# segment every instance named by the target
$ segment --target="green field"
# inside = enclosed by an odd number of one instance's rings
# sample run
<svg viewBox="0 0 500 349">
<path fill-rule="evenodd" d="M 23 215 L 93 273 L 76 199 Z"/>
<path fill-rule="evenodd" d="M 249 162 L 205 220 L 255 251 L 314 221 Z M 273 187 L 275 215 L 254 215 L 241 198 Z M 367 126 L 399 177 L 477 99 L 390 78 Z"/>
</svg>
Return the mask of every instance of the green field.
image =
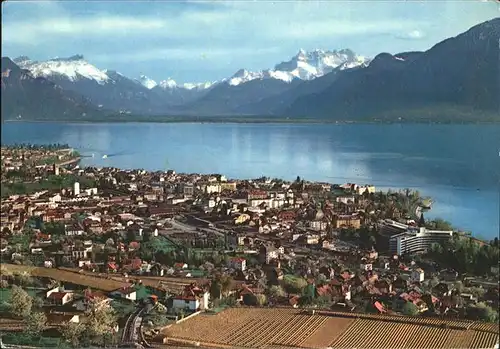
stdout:
<svg viewBox="0 0 500 349">
<path fill-rule="evenodd" d="M 38 191 L 49 190 L 59 190 L 62 188 L 70 188 L 76 181 L 80 182 L 82 187 L 90 187 L 95 186 L 95 181 L 86 177 L 71 175 L 66 175 L 62 176 L 51 176 L 38 182 L 22 182 L 10 183 L 2 182 L 0 190 L 2 198 L 11 195 L 16 195 L 31 194 Z"/>
<path fill-rule="evenodd" d="M 10 302 L 11 296 L 11 288 L 0 288 L 0 302 Z M 32 297 L 36 297 L 37 295 L 37 291 L 32 289 L 25 289 L 26 292 Z"/>
</svg>

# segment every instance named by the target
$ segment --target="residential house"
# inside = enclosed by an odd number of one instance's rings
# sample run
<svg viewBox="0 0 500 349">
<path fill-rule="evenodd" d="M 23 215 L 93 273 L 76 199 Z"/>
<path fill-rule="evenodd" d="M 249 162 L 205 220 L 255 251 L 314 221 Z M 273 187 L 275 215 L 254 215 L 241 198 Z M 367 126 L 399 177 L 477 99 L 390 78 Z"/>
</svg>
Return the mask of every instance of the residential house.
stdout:
<svg viewBox="0 0 500 349">
<path fill-rule="evenodd" d="M 334 215 L 333 220 L 333 226 L 335 229 L 344 228 L 349 228 L 360 229 L 361 225 L 361 221 L 359 216 L 355 214 L 351 215 Z"/>
<path fill-rule="evenodd" d="M 150 274 L 154 276 L 164 276 L 165 270 L 162 266 L 162 265 L 158 263 L 154 263 L 151 267 L 150 270 Z"/>
<path fill-rule="evenodd" d="M 79 224 L 75 224 L 71 225 L 65 225 L 65 235 L 68 236 L 80 236 L 84 234 L 85 234 L 85 232 L 83 226 Z"/>
<path fill-rule="evenodd" d="M 262 245 L 260 249 L 260 260 L 268 264 L 269 264 L 271 260 L 276 259 L 279 257 L 279 250 L 273 246 L 271 245 Z"/>
<path fill-rule="evenodd" d="M 320 231 L 326 230 L 328 226 L 328 222 L 323 218 L 321 219 L 309 221 L 309 227 L 314 230 L 322 230 Z"/>
<path fill-rule="evenodd" d="M 412 282 L 423 282 L 424 280 L 424 271 L 420 268 L 416 268 L 418 269 L 414 269 L 411 273 L 411 275 L 410 277 Z"/>
<path fill-rule="evenodd" d="M 123 287 L 111 292 L 110 291 L 110 296 L 113 297 L 117 297 L 134 301 L 137 299 L 137 293 L 134 287 Z"/>
<path fill-rule="evenodd" d="M 182 269 L 186 269 L 188 268 L 188 264 L 180 262 L 174 264 L 174 268 L 178 270 Z"/>
<path fill-rule="evenodd" d="M 185 309 L 191 311 L 203 310 L 208 309 L 209 305 L 209 301 L 210 295 L 208 291 L 193 284 L 191 284 L 186 286 L 181 294 L 176 296 L 172 297 L 172 308 L 177 309 Z"/>
<path fill-rule="evenodd" d="M 238 270 L 244 271 L 246 268 L 246 259 L 238 257 L 234 257 L 236 258 L 231 258 L 229 261 L 229 267 Z"/>
<path fill-rule="evenodd" d="M 53 291 L 53 289 L 51 293 L 51 291 L 47 292 L 48 294 L 47 298 L 47 302 L 52 305 L 56 305 L 61 306 L 66 304 L 72 301 L 74 297 L 74 296 L 73 292 L 59 291 Z"/>
<path fill-rule="evenodd" d="M 392 284 L 389 280 L 385 279 L 378 279 L 374 284 L 374 286 L 378 289 L 379 289 L 382 294 L 388 294 L 392 292 Z"/>
<path fill-rule="evenodd" d="M 348 204 L 353 203 L 355 202 L 355 198 L 352 196 L 341 196 L 336 198 L 336 202 L 341 203 Z"/>
<path fill-rule="evenodd" d="M 74 260 L 85 259 L 90 258 L 92 251 L 92 247 L 81 247 L 83 248 L 78 248 L 71 251 L 71 255 Z"/>
<path fill-rule="evenodd" d="M 434 294 L 438 297 L 450 296 L 452 292 L 452 290 L 447 283 L 442 282 L 433 287 L 432 292 Z"/>
<path fill-rule="evenodd" d="M 278 220 L 282 222 L 292 222 L 296 220 L 297 215 L 296 211 L 292 210 L 282 210 L 284 211 L 280 211 L 277 216 Z"/>
<path fill-rule="evenodd" d="M 369 271 L 373 270 L 373 264 L 365 261 L 360 264 L 360 269 L 364 271 Z"/>
</svg>

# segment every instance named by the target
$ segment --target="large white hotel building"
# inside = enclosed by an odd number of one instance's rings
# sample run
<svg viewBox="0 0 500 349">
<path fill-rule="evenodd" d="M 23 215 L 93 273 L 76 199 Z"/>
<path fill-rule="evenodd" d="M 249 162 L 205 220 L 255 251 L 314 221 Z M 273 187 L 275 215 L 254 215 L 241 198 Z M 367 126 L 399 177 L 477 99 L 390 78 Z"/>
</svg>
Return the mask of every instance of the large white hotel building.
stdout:
<svg viewBox="0 0 500 349">
<path fill-rule="evenodd" d="M 390 220 L 383 220 L 381 226 L 381 231 L 388 235 L 391 235 L 389 239 L 389 248 L 390 252 L 399 255 L 424 252 L 428 250 L 433 243 L 442 244 L 449 240 L 453 236 L 454 232 L 452 231 L 447 231 L 429 230 L 423 227 L 415 227 Z"/>
</svg>

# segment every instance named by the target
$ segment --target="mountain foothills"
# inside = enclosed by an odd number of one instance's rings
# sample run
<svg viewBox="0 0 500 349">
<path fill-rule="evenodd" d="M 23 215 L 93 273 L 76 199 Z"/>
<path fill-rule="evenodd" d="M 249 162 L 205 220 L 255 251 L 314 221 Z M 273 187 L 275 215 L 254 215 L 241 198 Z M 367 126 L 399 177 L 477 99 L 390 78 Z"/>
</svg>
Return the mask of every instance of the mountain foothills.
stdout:
<svg viewBox="0 0 500 349">
<path fill-rule="evenodd" d="M 382 53 L 370 60 L 347 49 L 330 51 L 316 50 L 309 52 L 302 50 L 289 60 L 278 64 L 272 69 L 260 71 L 239 70 L 233 75 L 220 81 L 178 84 L 172 78 L 157 82 L 144 75 L 131 79 L 113 70 L 100 70 L 79 55 L 67 58 L 57 58 L 42 62 L 33 61 L 24 56 L 14 59 L 2 58 L 2 119 L 103 120 L 119 114 L 135 119 L 168 116 L 259 116 L 269 120 L 303 118 L 329 121 L 408 120 L 422 119 L 439 121 L 468 120 L 500 120 L 500 17 L 473 27 L 464 33 L 439 43 L 425 52 Z"/>
</svg>

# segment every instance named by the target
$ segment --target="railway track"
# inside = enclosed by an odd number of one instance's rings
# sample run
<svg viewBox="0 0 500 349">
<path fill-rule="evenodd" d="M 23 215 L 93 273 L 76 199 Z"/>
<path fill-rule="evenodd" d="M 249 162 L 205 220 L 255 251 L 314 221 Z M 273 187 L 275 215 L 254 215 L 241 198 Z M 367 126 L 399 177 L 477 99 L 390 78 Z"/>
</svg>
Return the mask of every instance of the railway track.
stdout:
<svg viewBox="0 0 500 349">
<path fill-rule="evenodd" d="M 139 308 L 133 312 L 128 318 L 125 324 L 121 340 L 122 345 L 133 344 L 135 344 L 136 340 L 136 324 L 139 317 L 142 313 L 144 309 L 143 308 Z"/>
</svg>

